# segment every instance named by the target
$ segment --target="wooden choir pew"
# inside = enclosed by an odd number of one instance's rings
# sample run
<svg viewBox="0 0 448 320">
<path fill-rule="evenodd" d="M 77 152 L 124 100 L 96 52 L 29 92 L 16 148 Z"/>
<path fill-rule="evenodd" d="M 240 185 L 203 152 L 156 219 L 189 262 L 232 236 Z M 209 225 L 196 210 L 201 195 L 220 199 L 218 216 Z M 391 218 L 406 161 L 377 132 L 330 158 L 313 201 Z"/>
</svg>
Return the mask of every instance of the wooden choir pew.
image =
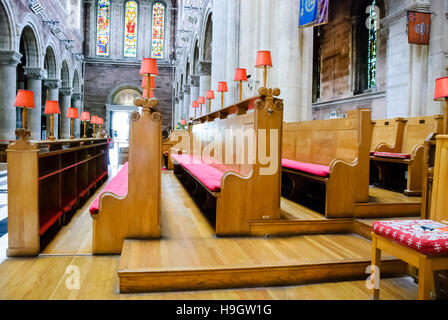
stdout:
<svg viewBox="0 0 448 320">
<path fill-rule="evenodd" d="M 183 139 L 184 145 L 180 148 L 172 148 L 183 153 L 174 152 L 170 154 L 175 165 L 174 172 L 184 184 L 206 215 L 210 216 L 210 220 L 218 236 L 249 234 L 249 221 L 265 220 L 280 220 L 280 174 L 281 136 L 283 113 L 283 101 L 274 97 L 280 95 L 280 89 L 259 89 L 260 97 L 245 100 L 221 110 L 207 114 L 194 120 L 191 130 L 190 140 Z M 225 133 L 231 133 L 232 138 L 225 139 Z M 189 148 L 184 144 L 191 144 Z M 191 151 L 186 153 L 186 149 Z"/>
<path fill-rule="evenodd" d="M 379 181 L 383 187 L 399 189 L 404 189 L 404 194 L 410 196 L 420 196 L 422 192 L 422 181 L 424 142 L 429 135 L 440 133 L 442 129 L 443 121 L 443 116 L 438 115 L 434 116 L 416 117 L 406 119 L 402 118 L 379 120 L 374 121 L 374 127 L 372 136 L 371 155 L 372 166 L 371 167 L 371 183 Z"/>
<path fill-rule="evenodd" d="M 149 106 L 143 105 L 143 100 L 137 100 L 143 107 L 142 115 L 135 111 L 131 117 L 129 147 L 129 161 L 123 167 L 114 179 L 112 179 L 90 209 L 93 220 L 93 233 L 92 250 L 94 254 L 120 254 L 124 238 L 159 238 L 161 234 L 161 221 L 160 217 L 161 205 L 161 146 L 162 142 L 161 129 L 161 113 L 150 106 L 157 106 L 152 99 Z"/>
<path fill-rule="evenodd" d="M 283 128 L 282 170 L 284 174 L 282 184 L 282 194 L 295 200 L 307 202 L 311 205 L 323 203 L 325 208 L 320 207 L 325 213 L 325 217 L 353 217 L 355 202 L 367 202 L 369 197 L 369 154 L 372 127 L 370 110 L 364 109 L 348 111 L 346 118 L 297 122 L 285 122 Z"/>
<path fill-rule="evenodd" d="M 186 130 L 180 129 L 178 130 L 172 130 L 167 138 L 162 141 L 162 158 L 166 169 L 171 170 L 173 170 L 174 166 L 169 156 L 170 150 L 178 144 L 182 136 L 184 136 L 188 135 L 188 131 Z"/>
</svg>

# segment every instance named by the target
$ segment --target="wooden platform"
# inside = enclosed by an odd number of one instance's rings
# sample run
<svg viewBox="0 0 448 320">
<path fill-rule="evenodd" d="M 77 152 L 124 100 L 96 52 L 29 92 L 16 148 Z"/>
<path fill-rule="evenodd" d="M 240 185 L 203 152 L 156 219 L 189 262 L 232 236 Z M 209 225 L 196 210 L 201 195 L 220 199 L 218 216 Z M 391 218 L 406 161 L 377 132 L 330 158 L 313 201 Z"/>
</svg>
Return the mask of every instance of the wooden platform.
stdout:
<svg viewBox="0 0 448 320">
<path fill-rule="evenodd" d="M 355 218 L 377 218 L 400 217 L 420 216 L 421 206 L 421 197 L 413 197 L 405 196 L 404 194 L 379 188 L 371 187 L 369 189 L 369 201 L 365 203 L 357 203 L 355 206 Z"/>
<path fill-rule="evenodd" d="M 307 236 L 272 237 L 267 238 L 259 237 L 215 238 L 213 229 L 172 173 L 163 173 L 162 240 L 126 240 L 122 252 L 118 274 L 121 293 L 212 289 L 288 285 L 353 279 L 366 279 L 365 269 L 370 263 L 371 248 L 370 242 L 354 234 L 311 235 Z M 406 265 L 390 256 L 384 256 L 384 275 L 399 275 L 406 273 Z M 334 220 L 323 219 L 313 216 L 316 223 Z M 349 219 L 344 224 L 352 226 L 354 221 Z M 294 223 L 294 220 L 284 220 L 284 223 Z M 289 203 L 284 203 L 283 207 L 288 207 Z M 305 211 L 305 215 L 313 214 Z"/>
</svg>

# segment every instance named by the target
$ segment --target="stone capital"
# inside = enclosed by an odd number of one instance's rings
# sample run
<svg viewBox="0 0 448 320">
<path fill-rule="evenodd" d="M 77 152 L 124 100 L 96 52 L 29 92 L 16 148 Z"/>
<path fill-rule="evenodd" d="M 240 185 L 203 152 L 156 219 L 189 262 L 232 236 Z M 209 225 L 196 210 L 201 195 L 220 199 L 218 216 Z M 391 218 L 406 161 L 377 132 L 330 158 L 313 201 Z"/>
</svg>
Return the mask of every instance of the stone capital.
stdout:
<svg viewBox="0 0 448 320">
<path fill-rule="evenodd" d="M 61 80 L 57 79 L 47 79 L 45 80 L 44 81 L 44 86 L 49 88 L 50 89 L 59 89 L 61 85 Z"/>
<path fill-rule="evenodd" d="M 191 87 L 199 87 L 200 79 L 199 75 L 190 75 L 189 78 Z"/>
<path fill-rule="evenodd" d="M 82 96 L 82 93 L 76 92 L 72 94 L 72 99 L 75 100 L 81 100 Z"/>
<path fill-rule="evenodd" d="M 190 85 L 186 84 L 184 84 L 183 87 L 184 94 L 189 94 L 190 92 Z"/>
<path fill-rule="evenodd" d="M 29 79 L 35 80 L 39 80 L 46 79 L 47 75 L 47 73 L 45 69 L 37 67 L 24 67 L 24 75 Z"/>
<path fill-rule="evenodd" d="M 197 66 L 198 74 L 201 76 L 207 75 L 211 75 L 211 62 L 201 61 L 199 61 Z"/>
<path fill-rule="evenodd" d="M 72 88 L 70 87 L 63 87 L 59 88 L 59 91 L 61 95 L 68 96 L 72 94 Z"/>
<path fill-rule="evenodd" d="M 7 66 L 16 67 L 22 57 L 23 56 L 19 53 L 15 51 L 0 51 L 0 65 L 3 66 Z"/>
</svg>

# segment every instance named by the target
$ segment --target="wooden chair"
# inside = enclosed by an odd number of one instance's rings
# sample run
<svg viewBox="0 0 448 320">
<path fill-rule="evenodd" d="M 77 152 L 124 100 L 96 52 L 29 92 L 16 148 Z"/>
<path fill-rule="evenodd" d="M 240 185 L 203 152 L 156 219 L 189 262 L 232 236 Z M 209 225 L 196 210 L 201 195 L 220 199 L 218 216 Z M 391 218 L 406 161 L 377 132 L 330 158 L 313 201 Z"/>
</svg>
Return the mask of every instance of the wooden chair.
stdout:
<svg viewBox="0 0 448 320">
<path fill-rule="evenodd" d="M 273 98 L 281 93 L 279 89 L 273 89 L 260 88 L 260 96 L 245 100 L 221 110 L 196 118 L 191 128 L 191 141 L 186 140 L 184 144 L 191 144 L 189 154 L 185 151 L 186 145 L 178 147 L 182 154 L 171 153 L 175 166 L 174 171 L 178 176 L 206 214 L 211 214 L 210 218 L 218 236 L 241 235 L 249 234 L 249 221 L 266 220 L 280 220 L 280 183 L 281 175 L 280 166 L 282 121 L 283 117 L 283 100 Z M 261 158 L 264 151 L 259 152 L 264 142 L 257 135 L 262 134 L 264 129 L 266 134 L 268 154 L 271 158 L 271 163 L 266 163 L 265 159 Z M 227 132 L 234 133 L 236 142 L 229 143 L 222 140 Z M 255 155 L 254 162 L 249 161 L 249 154 Z M 243 155 L 244 159 L 240 161 L 239 155 Z M 254 134 L 245 137 L 245 133 Z M 243 140 L 239 141 L 240 136 Z"/>
<path fill-rule="evenodd" d="M 391 187 L 395 186 L 406 185 L 404 194 L 410 196 L 420 196 L 422 192 L 422 181 L 424 142 L 429 135 L 441 133 L 443 121 L 443 116 L 437 114 L 436 116 L 418 117 L 405 119 L 399 118 L 395 119 L 377 120 L 373 132 L 373 138 L 371 160 L 378 168 L 379 179 L 385 187 Z M 392 123 L 391 127 L 387 128 L 386 123 Z M 405 172 L 407 169 L 407 179 L 405 180 Z M 386 139 L 388 134 L 393 138 Z"/>
<path fill-rule="evenodd" d="M 162 143 L 161 128 L 162 116 L 160 112 L 144 104 L 142 114 L 134 112 L 131 117 L 129 148 L 128 177 L 128 191 L 126 195 L 119 195 L 109 192 L 102 193 L 99 197 L 99 207 L 97 213 L 91 213 L 93 224 L 93 233 L 92 250 L 94 254 L 120 254 L 124 238 L 159 238 L 161 234 L 161 220 L 160 216 L 161 208 L 161 147 Z M 154 99 L 148 102 L 155 106 Z M 143 100 L 137 100 L 137 103 L 143 104 Z"/>
<path fill-rule="evenodd" d="M 287 192 L 284 184 L 282 192 L 288 197 L 300 200 L 303 195 L 310 190 L 310 183 L 322 185 L 322 190 L 318 189 L 316 193 L 321 193 L 325 204 L 325 217 L 353 217 L 356 202 L 367 202 L 369 197 L 369 152 L 371 141 L 371 133 L 372 127 L 370 110 L 364 109 L 350 110 L 346 118 L 284 123 L 283 129 L 282 152 L 282 169 L 292 182 L 291 192 Z"/>
<path fill-rule="evenodd" d="M 394 222 L 386 221 L 379 221 L 374 223 L 374 230 L 372 233 L 372 266 L 377 266 L 379 271 L 381 267 L 381 252 L 384 251 L 402 260 L 419 269 L 419 277 L 418 299 L 422 300 L 431 298 L 430 291 L 434 291 L 434 271 L 444 270 L 448 270 L 448 238 L 440 243 L 435 241 L 433 252 L 429 253 L 418 250 L 420 245 L 417 239 L 412 239 L 410 232 L 407 240 L 405 234 L 401 240 L 397 235 L 393 236 L 394 229 L 387 230 L 387 225 L 393 225 Z M 444 223 L 446 227 L 445 233 L 448 233 L 448 195 L 448 135 L 439 135 L 437 138 L 436 155 L 434 173 L 434 180 L 430 218 L 432 221 L 426 220 L 428 224 L 441 222 L 440 226 L 445 230 Z M 371 275 L 375 285 L 373 292 L 373 298 L 378 300 L 380 295 L 379 282 L 375 283 L 379 279 L 379 275 L 375 275 L 375 268 L 372 268 Z M 443 253 L 443 255 L 437 254 L 438 251 Z M 438 228 L 433 228 L 430 232 Z M 385 228 L 380 230 L 381 226 Z M 426 222 L 419 222 L 425 224 Z"/>
</svg>

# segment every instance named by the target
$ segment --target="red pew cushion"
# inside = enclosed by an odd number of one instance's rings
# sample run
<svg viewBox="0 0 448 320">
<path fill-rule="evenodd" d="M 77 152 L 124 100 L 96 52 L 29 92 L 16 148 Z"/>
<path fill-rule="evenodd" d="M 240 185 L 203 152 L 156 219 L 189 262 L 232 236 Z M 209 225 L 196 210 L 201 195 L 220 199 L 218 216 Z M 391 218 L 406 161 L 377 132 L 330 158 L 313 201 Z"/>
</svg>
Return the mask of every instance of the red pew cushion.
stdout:
<svg viewBox="0 0 448 320">
<path fill-rule="evenodd" d="M 448 254 L 448 225 L 430 220 L 385 220 L 381 221 L 375 221 L 373 224 L 373 230 L 375 233 L 391 240 L 405 246 L 427 255 L 443 255 Z"/>
<path fill-rule="evenodd" d="M 41 237 L 51 226 L 57 222 L 59 217 L 64 213 L 60 210 L 54 209 L 48 209 L 43 211 L 42 211 L 39 216 L 39 217 L 40 226 L 39 231 Z"/>
<path fill-rule="evenodd" d="M 99 203 L 101 195 L 106 192 L 110 192 L 116 195 L 121 197 L 126 195 L 128 191 L 128 163 L 127 161 L 119 171 L 116 176 L 112 178 L 110 182 L 107 184 L 98 197 L 94 200 L 89 209 L 91 214 L 98 214 L 99 208 Z"/>
<path fill-rule="evenodd" d="M 172 158 L 189 172 L 206 187 L 213 192 L 220 192 L 221 188 L 221 179 L 225 172 L 205 163 L 191 155 L 187 154 L 173 154 Z"/>
<path fill-rule="evenodd" d="M 319 176 L 326 177 L 330 174 L 330 170 L 328 166 L 321 165 L 310 163 L 306 163 L 298 161 L 287 159 L 282 159 L 282 167 L 295 170 L 301 171 L 315 175 Z"/>
<path fill-rule="evenodd" d="M 397 153 L 383 152 L 374 152 L 370 154 L 377 157 L 393 158 L 398 159 L 410 159 L 412 155 L 408 154 Z"/>
</svg>

